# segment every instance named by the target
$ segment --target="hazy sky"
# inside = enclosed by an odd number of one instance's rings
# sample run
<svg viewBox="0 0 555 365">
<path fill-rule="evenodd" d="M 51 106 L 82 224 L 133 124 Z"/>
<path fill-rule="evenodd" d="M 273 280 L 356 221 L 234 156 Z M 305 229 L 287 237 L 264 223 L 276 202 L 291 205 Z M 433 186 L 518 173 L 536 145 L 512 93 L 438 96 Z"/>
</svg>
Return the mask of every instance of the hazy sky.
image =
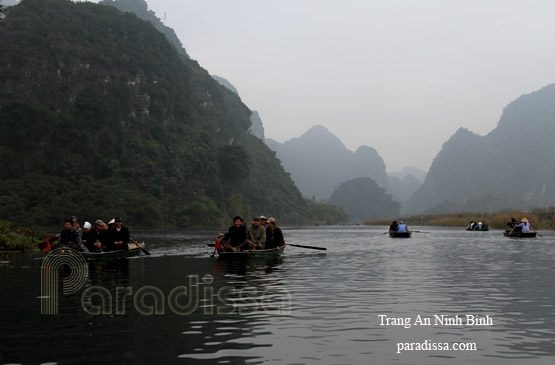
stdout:
<svg viewBox="0 0 555 365">
<path fill-rule="evenodd" d="M 341 139 L 350 150 L 362 145 L 373 146 L 384 159 L 389 172 L 411 165 L 427 170 L 444 142 L 461 126 L 483 135 L 495 128 L 504 107 L 519 96 L 555 82 L 555 1 L 523 0 L 435 0 L 403 1 L 383 0 L 147 0 L 150 8 L 176 32 L 190 56 L 210 72 L 228 79 L 239 91 L 242 99 L 251 109 L 258 110 L 263 121 L 266 136 L 282 142 L 300 135 L 315 124 L 322 124 Z"/>
</svg>

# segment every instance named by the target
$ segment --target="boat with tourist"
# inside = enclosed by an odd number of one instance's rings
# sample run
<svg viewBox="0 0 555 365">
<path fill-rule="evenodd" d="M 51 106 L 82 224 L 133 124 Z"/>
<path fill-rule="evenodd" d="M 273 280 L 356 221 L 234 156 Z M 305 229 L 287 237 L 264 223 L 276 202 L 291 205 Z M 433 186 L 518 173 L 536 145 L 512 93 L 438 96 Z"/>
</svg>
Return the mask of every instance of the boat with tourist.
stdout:
<svg viewBox="0 0 555 365">
<path fill-rule="evenodd" d="M 221 248 L 216 251 L 219 257 L 223 259 L 240 259 L 238 260 L 252 258 L 269 257 L 279 255 L 285 252 L 285 246 L 281 246 L 280 248 L 264 249 L 251 250 L 237 251 L 228 251 Z"/>
<path fill-rule="evenodd" d="M 410 238 L 412 234 L 412 231 L 401 232 L 397 231 L 389 231 L 389 236 L 393 238 Z"/>
<path fill-rule="evenodd" d="M 509 230 L 505 230 L 504 232 L 504 236 L 506 237 L 519 238 L 534 238 L 538 235 L 536 231 L 519 231 Z"/>
<path fill-rule="evenodd" d="M 99 261 L 108 260 L 119 259 L 138 256 L 144 251 L 144 242 L 139 246 L 133 243 L 128 243 L 129 249 L 127 250 L 121 250 L 102 252 L 80 252 L 86 261 Z"/>
</svg>

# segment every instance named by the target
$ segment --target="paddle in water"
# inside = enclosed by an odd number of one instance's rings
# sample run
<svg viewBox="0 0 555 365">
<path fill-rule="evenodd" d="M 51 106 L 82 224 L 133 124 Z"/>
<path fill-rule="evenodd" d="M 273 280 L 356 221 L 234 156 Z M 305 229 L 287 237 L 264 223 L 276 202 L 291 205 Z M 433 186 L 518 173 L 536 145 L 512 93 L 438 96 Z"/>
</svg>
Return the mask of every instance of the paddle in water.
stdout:
<svg viewBox="0 0 555 365">
<path fill-rule="evenodd" d="M 131 238 L 129 239 L 146 255 L 151 255 L 151 253 L 142 247 L 138 242 Z"/>
<path fill-rule="evenodd" d="M 213 244 L 208 244 L 209 247 L 214 247 L 214 249 L 210 257 L 214 257 L 217 250 L 221 248 L 222 247 L 217 237 L 215 239 L 215 243 Z"/>
<path fill-rule="evenodd" d="M 327 250 L 327 248 L 323 247 L 310 246 L 294 244 L 286 243 L 284 244 L 288 246 L 293 246 L 298 247 L 310 249 L 323 250 Z"/>
</svg>

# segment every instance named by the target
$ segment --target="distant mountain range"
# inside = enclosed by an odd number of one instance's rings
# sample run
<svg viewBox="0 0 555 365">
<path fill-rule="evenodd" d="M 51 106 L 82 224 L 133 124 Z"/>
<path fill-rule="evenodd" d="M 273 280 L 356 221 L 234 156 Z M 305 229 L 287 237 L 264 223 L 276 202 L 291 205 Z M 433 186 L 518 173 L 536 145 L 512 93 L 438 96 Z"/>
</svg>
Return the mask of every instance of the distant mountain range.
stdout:
<svg viewBox="0 0 555 365">
<path fill-rule="evenodd" d="M 325 200 L 329 199 L 334 190 L 342 183 L 358 177 L 370 177 L 381 187 L 387 189 L 389 185 L 386 172 L 386 165 L 375 149 L 367 146 L 361 146 L 354 153 L 346 148 L 342 142 L 324 126 L 316 125 L 299 137 L 291 139 L 283 143 L 270 139 L 266 139 L 267 145 L 276 152 L 277 156 L 281 161 L 286 171 L 290 172 L 293 180 L 304 196 L 318 200 Z"/>
<path fill-rule="evenodd" d="M 555 206 L 555 83 L 532 93 L 520 97 L 506 107 L 496 128 L 485 136 L 479 136 L 463 128 L 459 129 L 444 145 L 434 160 L 423 184 L 414 194 L 408 208 L 411 213 L 459 211 L 493 211 L 520 208 Z"/>
<path fill-rule="evenodd" d="M 415 167 L 409 166 L 410 167 L 406 167 L 401 171 L 389 172 L 388 175 L 390 177 L 395 177 L 399 179 L 399 180 L 403 180 L 409 176 L 409 175 L 413 175 L 414 178 L 421 183 L 423 182 L 426 176 L 427 172 L 419 169 Z"/>
</svg>

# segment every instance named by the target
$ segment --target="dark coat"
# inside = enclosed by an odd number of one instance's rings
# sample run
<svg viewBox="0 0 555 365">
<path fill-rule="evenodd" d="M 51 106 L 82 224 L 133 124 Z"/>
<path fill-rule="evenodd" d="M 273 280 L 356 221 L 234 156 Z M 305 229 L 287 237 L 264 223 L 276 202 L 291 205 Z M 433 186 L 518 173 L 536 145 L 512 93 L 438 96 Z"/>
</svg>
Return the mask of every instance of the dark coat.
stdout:
<svg viewBox="0 0 555 365">
<path fill-rule="evenodd" d="M 89 251 L 93 252 L 97 251 L 97 250 L 93 244 L 97 241 L 101 242 L 103 251 L 104 249 L 105 251 L 107 247 L 109 242 L 108 233 L 107 231 L 103 230 L 97 232 L 97 230 L 92 228 L 86 236 L 86 246 L 89 250 Z"/>
<path fill-rule="evenodd" d="M 123 250 L 128 250 L 128 246 L 127 244 L 130 240 L 130 234 L 128 228 L 124 226 L 122 226 L 119 232 L 118 232 L 116 227 L 109 229 L 108 233 L 109 241 L 108 247 L 108 251 Z M 115 245 L 114 243 L 119 241 L 123 241 L 123 244 L 119 244 Z"/>
<path fill-rule="evenodd" d="M 283 246 L 285 241 L 284 240 L 283 234 L 280 228 L 275 226 L 274 230 L 270 229 L 271 228 L 266 228 L 266 242 L 265 249 L 270 249 L 275 248 L 279 246 Z"/>
<path fill-rule="evenodd" d="M 246 239 L 246 226 L 242 225 L 240 227 L 236 227 L 235 225 L 229 228 L 228 232 L 224 235 L 223 239 L 229 243 L 230 245 L 235 247 L 239 245 L 245 241 Z"/>
</svg>

